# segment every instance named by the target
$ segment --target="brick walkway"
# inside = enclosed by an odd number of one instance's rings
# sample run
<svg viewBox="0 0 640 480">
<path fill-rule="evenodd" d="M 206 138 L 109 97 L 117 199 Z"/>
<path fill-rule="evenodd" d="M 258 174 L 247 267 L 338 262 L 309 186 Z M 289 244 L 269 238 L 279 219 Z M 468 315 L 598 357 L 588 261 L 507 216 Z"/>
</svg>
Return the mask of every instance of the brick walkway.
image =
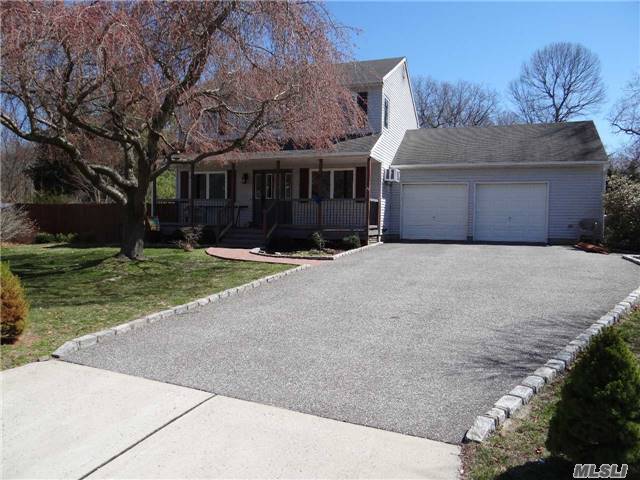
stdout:
<svg viewBox="0 0 640 480">
<path fill-rule="evenodd" d="M 283 264 L 300 265 L 306 264 L 309 265 L 316 265 L 326 263 L 327 260 L 296 259 L 292 258 L 280 258 L 257 255 L 251 253 L 249 249 L 229 248 L 210 247 L 206 249 L 206 253 L 211 256 L 223 259 L 232 260 L 248 261 Z"/>
</svg>

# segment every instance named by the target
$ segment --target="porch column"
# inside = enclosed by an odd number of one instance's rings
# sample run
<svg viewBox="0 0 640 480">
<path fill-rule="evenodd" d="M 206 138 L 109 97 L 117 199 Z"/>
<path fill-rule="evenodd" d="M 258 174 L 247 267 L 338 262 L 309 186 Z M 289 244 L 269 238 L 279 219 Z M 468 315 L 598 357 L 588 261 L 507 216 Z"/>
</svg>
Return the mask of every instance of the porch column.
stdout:
<svg viewBox="0 0 640 480">
<path fill-rule="evenodd" d="M 279 224 L 279 204 L 281 196 L 281 188 L 282 184 L 281 179 L 281 164 L 280 160 L 276 160 L 276 180 L 275 185 L 276 191 L 274 196 L 276 204 L 275 208 L 276 210 L 276 217 L 275 222 Z"/>
<path fill-rule="evenodd" d="M 364 242 L 367 246 L 369 239 L 369 226 L 371 207 L 370 197 L 371 189 L 371 157 L 368 156 L 366 166 L 366 177 L 365 200 L 365 220 L 364 224 L 365 228 L 365 238 Z"/>
<path fill-rule="evenodd" d="M 322 190 L 321 185 L 322 187 L 323 169 L 323 159 L 320 158 L 318 161 L 319 179 L 319 200 L 317 204 L 317 221 L 318 229 L 322 229 L 322 200 L 323 202 L 322 195 Z M 312 193 L 312 188 L 313 186 L 311 181 L 310 189 Z M 312 173 L 310 178 L 313 178 Z"/>
<path fill-rule="evenodd" d="M 377 239 L 379 243 L 381 240 L 382 229 L 381 224 L 381 219 L 382 221 L 381 214 L 382 209 L 381 207 L 382 193 L 384 173 L 383 168 L 381 163 L 378 163 L 379 176 L 378 185 L 378 237 Z"/>
<path fill-rule="evenodd" d="M 233 203 L 233 205 L 235 205 L 237 192 L 237 186 L 236 184 L 237 180 L 237 176 L 236 165 L 234 161 L 231 166 L 232 166 L 231 173 L 231 188 L 230 197 Z"/>
<path fill-rule="evenodd" d="M 190 165 L 189 200 L 189 208 L 190 226 L 193 227 L 194 225 L 194 201 L 195 179 L 195 163 L 191 163 Z"/>
<path fill-rule="evenodd" d="M 231 167 L 232 165 L 231 172 L 231 190 L 230 194 L 231 204 L 231 223 L 232 221 L 235 227 L 235 209 L 237 193 L 237 178 L 236 163 L 232 161 Z"/>
</svg>

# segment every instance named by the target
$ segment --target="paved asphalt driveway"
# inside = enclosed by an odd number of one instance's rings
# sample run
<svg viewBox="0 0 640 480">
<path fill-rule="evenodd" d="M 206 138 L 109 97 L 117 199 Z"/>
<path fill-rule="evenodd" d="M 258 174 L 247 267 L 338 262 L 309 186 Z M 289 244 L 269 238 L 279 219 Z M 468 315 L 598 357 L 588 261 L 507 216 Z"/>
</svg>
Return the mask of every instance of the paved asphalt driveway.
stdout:
<svg viewBox="0 0 640 480">
<path fill-rule="evenodd" d="M 388 244 L 298 273 L 262 287 L 133 332 L 69 356 L 67 360 L 339 420 L 454 443 L 459 442 L 477 414 L 485 411 L 504 393 L 640 284 L 640 268 L 616 255 L 589 254 L 566 247 L 423 244 Z"/>
</svg>

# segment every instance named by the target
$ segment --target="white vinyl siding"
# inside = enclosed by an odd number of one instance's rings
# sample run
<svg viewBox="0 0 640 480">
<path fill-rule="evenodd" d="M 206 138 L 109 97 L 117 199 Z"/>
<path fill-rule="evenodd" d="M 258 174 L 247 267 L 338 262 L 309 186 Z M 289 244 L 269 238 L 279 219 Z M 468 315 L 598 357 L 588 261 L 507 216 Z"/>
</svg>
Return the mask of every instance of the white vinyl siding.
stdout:
<svg viewBox="0 0 640 480">
<path fill-rule="evenodd" d="M 372 151 L 372 157 L 380 162 L 379 185 L 382 190 L 380 212 L 383 229 L 388 217 L 386 212 L 387 206 L 390 201 L 391 185 L 382 183 L 382 170 L 389 167 L 402 140 L 407 129 L 413 129 L 418 128 L 417 119 L 411 89 L 407 64 L 404 62 L 392 71 L 384 81 L 383 87 L 377 96 L 377 126 L 381 136 Z M 389 128 L 382 128 L 383 114 L 383 101 L 385 97 L 389 100 L 390 107 Z M 373 112 L 371 105 L 374 97 L 370 94 L 370 117 Z"/>
<path fill-rule="evenodd" d="M 579 235 L 578 222 L 584 218 L 595 218 L 601 221 L 603 217 L 602 194 L 604 190 L 604 172 L 602 166 L 540 167 L 536 168 L 524 167 L 425 169 L 401 169 L 401 183 L 460 182 L 469 183 L 469 214 L 467 236 L 473 238 L 473 220 L 475 208 L 476 184 L 496 182 L 547 182 L 549 186 L 548 197 L 548 237 L 550 241 L 576 240 Z M 386 218 L 387 235 L 400 235 L 401 199 L 401 184 L 391 184 L 390 206 Z"/>
</svg>

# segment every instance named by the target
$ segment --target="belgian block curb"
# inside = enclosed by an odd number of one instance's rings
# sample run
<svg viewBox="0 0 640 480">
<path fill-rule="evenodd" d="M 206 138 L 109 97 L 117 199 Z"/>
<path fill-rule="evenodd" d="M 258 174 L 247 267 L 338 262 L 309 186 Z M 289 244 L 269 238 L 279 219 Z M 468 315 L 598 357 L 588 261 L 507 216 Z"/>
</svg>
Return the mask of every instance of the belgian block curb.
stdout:
<svg viewBox="0 0 640 480">
<path fill-rule="evenodd" d="M 51 356 L 56 359 L 79 350 L 84 349 L 105 341 L 115 335 L 122 335 L 133 330 L 143 328 L 151 324 L 173 315 L 180 315 L 210 303 L 220 301 L 221 299 L 237 295 L 242 292 L 273 282 L 281 278 L 311 267 L 308 265 L 301 265 L 294 268 L 272 275 L 235 287 L 180 305 L 164 310 L 150 314 L 140 318 L 121 324 L 111 328 L 79 337 L 66 342 L 53 352 Z"/>
<path fill-rule="evenodd" d="M 575 360 L 578 354 L 588 346 L 592 338 L 600 333 L 602 329 L 620 321 L 635 306 L 640 305 L 640 287 L 631 293 L 606 314 L 581 333 L 564 348 L 531 374 L 525 378 L 507 394 L 501 397 L 487 413 L 477 416 L 472 426 L 465 435 L 465 441 L 482 442 L 491 436 L 501 424 L 531 400 L 533 396 L 540 392 L 545 384 L 551 383 L 557 375 L 569 367 Z"/>
</svg>

